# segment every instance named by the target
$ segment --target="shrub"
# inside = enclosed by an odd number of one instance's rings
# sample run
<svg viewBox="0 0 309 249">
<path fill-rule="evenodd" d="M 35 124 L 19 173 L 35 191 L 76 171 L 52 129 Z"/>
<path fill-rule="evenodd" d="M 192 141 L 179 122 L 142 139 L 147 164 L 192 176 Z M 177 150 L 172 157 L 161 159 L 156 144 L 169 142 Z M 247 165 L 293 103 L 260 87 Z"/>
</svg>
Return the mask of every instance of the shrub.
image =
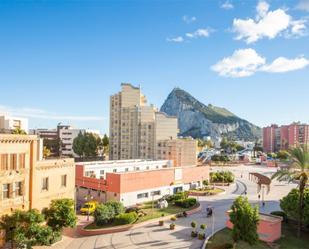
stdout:
<svg viewBox="0 0 309 249">
<path fill-rule="evenodd" d="M 172 221 L 176 221 L 176 217 L 174 216 L 169 219 Z"/>
<path fill-rule="evenodd" d="M 114 209 L 111 205 L 110 205 L 99 204 L 96 209 L 94 213 L 94 216 L 95 224 L 100 226 L 108 223 L 112 220 L 113 220 L 115 216 Z"/>
<path fill-rule="evenodd" d="M 132 212 L 130 213 L 124 213 L 120 214 L 115 217 L 114 222 L 117 225 L 121 225 L 130 224 L 134 223 L 137 219 L 138 216 L 137 216 L 136 212 Z"/>
<path fill-rule="evenodd" d="M 287 196 L 283 197 L 280 201 L 280 206 L 289 219 L 298 220 L 299 216 L 299 190 L 297 189 L 292 189 Z M 304 192 L 303 209 L 303 219 L 302 221 L 304 225 L 308 226 L 309 224 L 309 188 L 305 188 Z"/>
<path fill-rule="evenodd" d="M 117 201 L 109 201 L 104 204 L 107 206 L 111 206 L 113 208 L 115 216 L 121 214 L 125 212 L 125 209 L 122 203 Z"/>
<path fill-rule="evenodd" d="M 170 230 L 174 230 L 175 228 L 175 223 L 171 223 L 170 226 Z"/>
<path fill-rule="evenodd" d="M 188 199 L 184 199 L 175 201 L 175 205 L 185 208 L 187 208 L 192 207 L 196 205 L 197 201 L 195 198 L 186 198 Z"/>
<path fill-rule="evenodd" d="M 188 197 L 188 193 L 186 192 L 179 192 L 169 197 L 169 201 L 175 201 L 185 199 Z"/>
<path fill-rule="evenodd" d="M 269 214 L 282 217 L 284 222 L 287 222 L 287 214 L 286 216 L 285 212 L 281 211 L 274 211 Z"/>
<path fill-rule="evenodd" d="M 201 224 L 200 227 L 200 229 L 205 230 L 207 226 L 205 225 L 207 224 Z"/>
<path fill-rule="evenodd" d="M 198 234 L 198 239 L 202 240 L 206 238 L 205 233 L 201 233 L 203 232 L 199 233 Z"/>
<path fill-rule="evenodd" d="M 195 238 L 196 236 L 197 238 L 198 233 L 195 231 L 191 231 L 191 237 Z"/>
<path fill-rule="evenodd" d="M 194 228 L 198 227 L 197 226 L 197 222 L 196 221 L 192 221 L 191 223 L 191 227 Z"/>
<path fill-rule="evenodd" d="M 234 176 L 232 172 L 228 171 L 220 171 L 216 172 L 211 172 L 210 175 L 211 182 L 221 182 L 230 183 L 234 182 Z"/>
</svg>

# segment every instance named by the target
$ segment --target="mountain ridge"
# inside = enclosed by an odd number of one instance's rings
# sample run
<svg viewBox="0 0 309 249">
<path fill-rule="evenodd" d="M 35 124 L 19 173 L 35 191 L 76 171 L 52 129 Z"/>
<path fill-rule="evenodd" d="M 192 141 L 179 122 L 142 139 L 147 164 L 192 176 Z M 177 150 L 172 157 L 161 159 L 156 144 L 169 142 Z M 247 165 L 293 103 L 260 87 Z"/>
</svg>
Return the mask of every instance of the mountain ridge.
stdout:
<svg viewBox="0 0 309 249">
<path fill-rule="evenodd" d="M 177 117 L 181 136 L 191 136 L 195 138 L 201 138 L 209 136 L 216 141 L 220 140 L 224 136 L 236 140 L 240 140 L 253 141 L 261 137 L 261 129 L 257 126 L 237 116 L 224 107 L 218 107 L 210 104 L 206 105 L 201 102 L 184 90 L 176 87 L 171 92 L 161 107 L 161 111 L 169 115 Z"/>
</svg>

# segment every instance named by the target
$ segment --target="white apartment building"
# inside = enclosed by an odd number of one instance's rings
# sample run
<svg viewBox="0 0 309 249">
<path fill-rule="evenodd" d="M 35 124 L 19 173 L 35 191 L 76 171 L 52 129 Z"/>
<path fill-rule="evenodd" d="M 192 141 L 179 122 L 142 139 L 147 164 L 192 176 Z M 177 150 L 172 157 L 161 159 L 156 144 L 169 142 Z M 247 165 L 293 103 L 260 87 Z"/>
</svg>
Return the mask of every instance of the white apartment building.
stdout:
<svg viewBox="0 0 309 249">
<path fill-rule="evenodd" d="M 15 117 L 6 115 L 1 115 L 0 113 L 0 129 L 7 130 L 13 130 L 18 128 L 23 130 L 28 133 L 28 119 L 26 118 Z"/>
</svg>

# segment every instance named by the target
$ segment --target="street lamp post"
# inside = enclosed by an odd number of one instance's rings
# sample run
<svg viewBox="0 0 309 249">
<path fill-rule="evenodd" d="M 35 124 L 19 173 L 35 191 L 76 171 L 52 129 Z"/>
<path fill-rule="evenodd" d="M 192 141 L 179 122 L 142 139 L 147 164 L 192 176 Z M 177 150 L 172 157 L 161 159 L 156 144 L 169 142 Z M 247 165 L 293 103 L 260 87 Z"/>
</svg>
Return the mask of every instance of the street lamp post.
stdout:
<svg viewBox="0 0 309 249">
<path fill-rule="evenodd" d="M 86 203 L 88 200 L 92 200 L 93 198 L 93 196 L 89 194 L 87 194 L 84 199 L 85 199 Z M 87 221 L 89 221 L 90 215 L 90 206 L 88 203 L 87 217 Z"/>
</svg>

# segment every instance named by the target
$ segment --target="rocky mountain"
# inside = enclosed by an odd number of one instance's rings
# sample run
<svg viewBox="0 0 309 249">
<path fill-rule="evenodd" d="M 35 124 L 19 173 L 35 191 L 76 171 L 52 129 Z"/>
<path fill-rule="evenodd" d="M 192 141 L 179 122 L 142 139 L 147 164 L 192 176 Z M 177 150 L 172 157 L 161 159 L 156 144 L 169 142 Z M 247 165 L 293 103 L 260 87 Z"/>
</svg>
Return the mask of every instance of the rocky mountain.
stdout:
<svg viewBox="0 0 309 249">
<path fill-rule="evenodd" d="M 161 111 L 171 116 L 176 116 L 178 119 L 179 127 L 181 136 L 191 136 L 194 138 L 202 138 L 209 135 L 214 141 L 219 141 L 222 136 L 225 136 L 231 139 L 238 140 L 254 141 L 257 138 L 261 138 L 261 129 L 247 121 L 238 117 L 234 114 L 224 108 L 214 106 L 210 104 L 209 105 L 205 105 L 183 90 L 179 88 L 175 88 L 168 96 L 161 108 Z"/>
</svg>

